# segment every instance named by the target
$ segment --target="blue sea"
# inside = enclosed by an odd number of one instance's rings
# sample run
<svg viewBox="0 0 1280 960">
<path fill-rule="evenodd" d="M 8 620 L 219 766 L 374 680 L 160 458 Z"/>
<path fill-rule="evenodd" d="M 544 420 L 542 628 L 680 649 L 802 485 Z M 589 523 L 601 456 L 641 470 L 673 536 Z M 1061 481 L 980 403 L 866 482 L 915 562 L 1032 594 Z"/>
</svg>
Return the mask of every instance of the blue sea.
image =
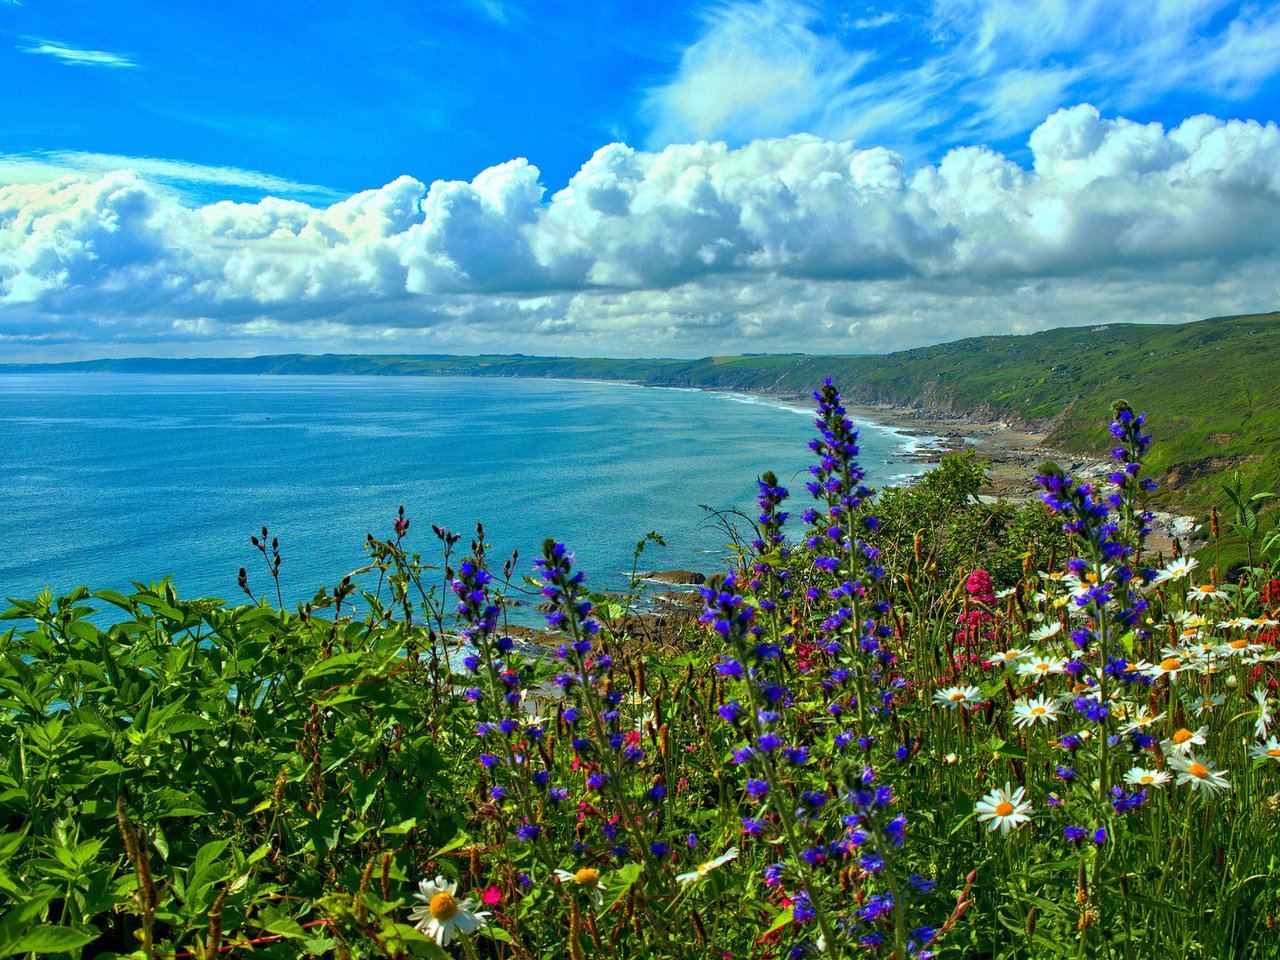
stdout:
<svg viewBox="0 0 1280 960">
<path fill-rule="evenodd" d="M 30 597 L 47 587 L 59 594 L 79 585 L 120 590 L 170 574 L 181 596 L 216 596 L 238 603 L 237 570 L 245 565 L 255 595 L 275 594 L 261 558 L 248 539 L 265 525 L 280 541 L 285 602 L 294 605 L 365 564 L 365 533 L 388 539 L 399 504 L 411 522 L 408 545 L 429 560 L 438 556 L 431 523 L 462 533 L 465 550 L 477 521 L 483 521 L 495 560 L 520 550 L 519 570 L 529 572 L 545 536 L 564 540 L 596 589 L 625 589 L 635 542 L 652 529 L 662 534 L 668 546 L 647 548 L 640 569 L 718 569 L 727 540 L 703 508 L 752 510 L 757 475 L 770 468 L 793 490 L 794 516 L 803 509 L 812 417 L 799 405 L 728 394 L 597 382 L 463 378 L 41 374 L 0 376 L 0 452 L 5 476 L 0 504 L 0 597 Z M 909 476 L 923 467 L 900 458 L 916 442 L 882 427 L 864 426 L 862 460 L 873 484 Z"/>
</svg>

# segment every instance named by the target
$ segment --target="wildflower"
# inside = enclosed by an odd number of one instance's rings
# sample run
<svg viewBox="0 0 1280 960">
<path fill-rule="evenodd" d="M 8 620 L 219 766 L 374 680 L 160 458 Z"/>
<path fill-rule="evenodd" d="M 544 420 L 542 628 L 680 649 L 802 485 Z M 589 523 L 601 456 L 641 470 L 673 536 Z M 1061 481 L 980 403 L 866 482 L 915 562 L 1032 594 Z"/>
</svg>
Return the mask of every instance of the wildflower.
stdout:
<svg viewBox="0 0 1280 960">
<path fill-rule="evenodd" d="M 1195 558 L 1178 557 L 1159 571 L 1151 581 L 1151 586 L 1157 586 L 1167 582 L 1187 578 L 1199 563 Z"/>
<path fill-rule="evenodd" d="M 1150 786 L 1161 787 L 1167 785 L 1172 778 L 1167 772 L 1139 767 L 1134 767 L 1124 775 L 1125 783 L 1136 786 Z"/>
<path fill-rule="evenodd" d="M 952 709 L 965 705 L 973 705 L 981 703 L 983 699 L 981 692 L 977 687 L 971 686 L 951 687 L 935 692 L 933 702 L 937 705 Z"/>
<path fill-rule="evenodd" d="M 1267 703 L 1267 690 L 1260 687 L 1254 690 L 1253 695 L 1258 705 L 1258 714 L 1255 724 L 1255 735 L 1259 740 L 1267 735 L 1269 726 L 1272 718 Z"/>
<path fill-rule="evenodd" d="M 1167 755 L 1175 754 L 1189 755 L 1196 746 L 1204 746 L 1206 742 L 1205 736 L 1210 728 L 1206 725 L 1193 732 L 1186 728 L 1180 728 L 1168 739 L 1161 741 L 1161 749 Z"/>
<path fill-rule="evenodd" d="M 1131 713 L 1127 713 L 1123 716 L 1126 722 L 1121 732 L 1127 734 L 1143 730 L 1147 727 L 1153 725 L 1163 719 L 1167 715 L 1163 712 L 1154 715 L 1148 712 L 1145 705 L 1141 705 Z"/>
<path fill-rule="evenodd" d="M 713 870 L 737 858 L 739 853 L 737 846 L 731 848 L 720 856 L 701 864 L 692 872 L 677 875 L 676 880 L 683 887 L 700 880 Z"/>
<path fill-rule="evenodd" d="M 1185 754 L 1173 754 L 1168 757 L 1168 763 L 1178 771 L 1177 778 L 1178 786 L 1189 782 L 1193 790 L 1202 790 L 1210 796 L 1222 789 L 1230 790 L 1230 784 L 1223 775 L 1193 753 Z"/>
<path fill-rule="evenodd" d="M 555 869 L 554 874 L 559 883 L 566 885 L 572 883 L 586 896 L 597 910 L 603 908 L 603 895 L 606 888 L 601 878 L 599 871 L 593 868 L 585 867 L 573 873 L 562 869 Z"/>
<path fill-rule="evenodd" d="M 1174 682 L 1180 672 L 1188 669 L 1188 665 L 1182 657 L 1174 655 L 1168 655 L 1157 664 L 1152 667 L 1148 674 L 1154 677 L 1167 676 Z"/>
<path fill-rule="evenodd" d="M 1019 664 L 1017 668 L 1017 675 L 1022 676 L 1041 678 L 1049 675 L 1063 673 L 1067 662 L 1060 658 L 1034 655 L 1026 661 Z"/>
<path fill-rule="evenodd" d="M 1032 812 L 1032 805 L 1025 800 L 1025 789 L 1021 786 L 1013 790 L 1008 782 L 1003 789 L 992 790 L 975 805 L 979 821 L 988 822 L 988 831 L 999 829 L 1004 836 L 1032 818 L 1028 815 Z"/>
<path fill-rule="evenodd" d="M 1191 705 L 1191 710 L 1196 717 L 1202 716 L 1217 707 L 1222 705 L 1226 700 L 1225 695 L 1217 694 L 1200 696 L 1192 700 Z"/>
<path fill-rule="evenodd" d="M 990 658 L 993 663 L 1008 664 L 1014 664 L 1018 661 L 1030 655 L 1030 651 L 1020 648 L 1010 648 L 1012 649 L 991 654 Z"/>
<path fill-rule="evenodd" d="M 1188 598 L 1194 600 L 1219 600 L 1224 601 L 1228 599 L 1228 595 L 1212 584 L 1201 584 L 1203 585 L 1193 586 L 1188 592 Z"/>
<path fill-rule="evenodd" d="M 1060 621 L 1053 621 L 1053 622 L 1037 627 L 1030 635 L 1029 639 L 1034 643 L 1040 643 L 1060 633 L 1063 628 Z"/>
<path fill-rule="evenodd" d="M 1269 739 L 1262 743 L 1250 746 L 1248 752 L 1250 757 L 1256 759 L 1270 759 L 1280 763 L 1280 738 L 1273 735 Z"/>
<path fill-rule="evenodd" d="M 487 925 L 488 911 L 476 912 L 477 905 L 470 897 L 459 902 L 455 897 L 457 886 L 456 881 L 446 881 L 443 876 L 437 876 L 433 881 L 424 879 L 419 883 L 419 892 L 414 894 L 414 898 L 422 901 L 422 905 L 414 908 L 409 917 L 419 931 L 436 941 L 439 946 L 446 946 L 457 936 L 464 936 Z"/>
<path fill-rule="evenodd" d="M 1031 726 L 1038 722 L 1049 724 L 1055 722 L 1058 718 L 1058 709 L 1052 700 L 1043 696 L 1039 696 L 1019 701 L 1013 705 L 1015 716 L 1015 726 L 1022 727 Z"/>
<path fill-rule="evenodd" d="M 1265 649 L 1263 645 L 1249 640 L 1243 637 L 1237 637 L 1214 648 L 1215 652 L 1222 656 L 1229 657 L 1235 656 L 1244 657 L 1257 653 Z"/>
</svg>

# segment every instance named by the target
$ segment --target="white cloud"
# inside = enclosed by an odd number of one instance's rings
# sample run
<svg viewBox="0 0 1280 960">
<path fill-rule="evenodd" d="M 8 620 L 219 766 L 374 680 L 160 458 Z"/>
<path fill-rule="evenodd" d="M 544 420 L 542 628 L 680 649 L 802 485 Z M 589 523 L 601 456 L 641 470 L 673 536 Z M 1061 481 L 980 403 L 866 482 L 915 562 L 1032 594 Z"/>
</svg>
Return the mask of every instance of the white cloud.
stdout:
<svg viewBox="0 0 1280 960">
<path fill-rule="evenodd" d="M 521 158 L 487 169 L 471 180 L 424 184 L 407 176 L 324 207 L 284 198 L 187 206 L 176 192 L 134 169 L 0 186 L 0 349 L 95 353 L 112 344 L 196 344 L 193 353 L 260 352 L 295 340 L 338 350 L 468 349 L 683 355 L 748 350 L 860 351 L 898 348 L 967 335 L 1109 320 L 1173 320 L 1274 308 L 1280 297 L 1280 127 L 1196 116 L 1171 129 L 1106 117 L 1089 105 L 1053 113 L 1032 132 L 1028 167 L 984 146 L 955 147 L 937 163 L 913 169 L 894 151 L 804 135 L 753 142 L 739 148 L 704 142 L 642 152 L 619 143 L 600 148 L 561 191 L 545 197 L 537 169 Z"/>
<path fill-rule="evenodd" d="M 320 200 L 337 200 L 343 194 L 327 186 L 298 182 L 264 173 L 233 167 L 203 165 L 179 160 L 72 151 L 40 151 L 23 154 L 0 154 L 0 184 L 41 183 L 65 176 L 83 173 L 106 173 L 130 168 L 152 181 L 174 187 L 182 194 L 200 197 L 198 188 L 208 186 L 240 188 L 249 191 Z"/>
<path fill-rule="evenodd" d="M 56 41 L 46 40 L 36 40 L 29 46 L 19 46 L 19 50 L 31 54 L 49 56 L 69 65 L 111 68 L 133 68 L 138 65 L 128 56 L 104 51 L 76 48 Z"/>
<path fill-rule="evenodd" d="M 1238 100 L 1254 95 L 1280 71 L 1280 4 L 1254 5 L 1231 0 L 932 0 L 917 16 L 888 13 L 852 19 L 797 0 L 730 0 L 710 8 L 699 36 L 684 50 L 673 76 L 646 92 L 646 114 L 652 124 L 651 147 L 704 137 L 736 143 L 803 130 L 829 138 L 890 145 L 911 155 L 941 145 L 1007 138 L 1024 133 L 1057 107 L 1086 100 L 1116 111 L 1137 110 L 1178 91 Z"/>
</svg>

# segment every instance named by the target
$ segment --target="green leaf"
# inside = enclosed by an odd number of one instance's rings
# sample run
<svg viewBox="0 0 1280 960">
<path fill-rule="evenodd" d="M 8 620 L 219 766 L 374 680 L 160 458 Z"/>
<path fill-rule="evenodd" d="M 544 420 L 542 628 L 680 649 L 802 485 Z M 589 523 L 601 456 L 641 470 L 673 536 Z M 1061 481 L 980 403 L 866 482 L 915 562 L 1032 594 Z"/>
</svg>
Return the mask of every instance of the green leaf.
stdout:
<svg viewBox="0 0 1280 960">
<path fill-rule="evenodd" d="M 60 953 L 79 949 L 96 939 L 98 935 L 97 931 L 88 932 L 76 928 L 47 924 L 43 924 L 29 929 L 0 949 L 0 958 L 30 953 Z"/>
<path fill-rule="evenodd" d="M 607 912 L 613 909 L 623 898 L 639 877 L 643 868 L 641 864 L 630 864 L 612 873 L 605 879 L 606 893 L 604 910 Z"/>
<path fill-rule="evenodd" d="M 459 831 L 451 841 L 433 854 L 434 857 L 439 857 L 458 849 L 469 843 L 471 838 L 465 831 Z"/>
<path fill-rule="evenodd" d="M 274 907 L 268 906 L 262 909 L 259 915 L 259 922 L 265 931 L 291 939 L 302 939 L 308 936 L 303 927 L 295 920 Z"/>
<path fill-rule="evenodd" d="M 761 939 L 778 930 L 794 920 L 794 908 L 789 906 L 778 913 L 769 927 L 762 936 Z"/>
</svg>

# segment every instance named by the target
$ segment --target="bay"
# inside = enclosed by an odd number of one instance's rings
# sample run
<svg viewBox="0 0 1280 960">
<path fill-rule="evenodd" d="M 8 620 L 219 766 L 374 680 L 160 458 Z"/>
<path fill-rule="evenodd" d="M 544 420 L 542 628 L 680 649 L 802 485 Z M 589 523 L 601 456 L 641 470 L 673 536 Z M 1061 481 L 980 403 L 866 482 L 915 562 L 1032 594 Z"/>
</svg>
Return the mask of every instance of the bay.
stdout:
<svg viewBox="0 0 1280 960">
<path fill-rule="evenodd" d="M 0 596 L 29 598 L 48 586 L 58 595 L 78 585 L 128 591 L 132 582 L 171 576 L 180 595 L 244 600 L 235 583 L 239 566 L 246 566 L 256 596 L 275 591 L 249 536 L 265 525 L 280 538 L 284 600 L 291 607 L 365 563 L 365 533 L 388 539 L 400 503 L 411 521 L 408 544 L 430 562 L 439 555 L 432 522 L 463 534 L 462 549 L 481 520 L 496 561 L 519 549 L 519 570 L 529 572 L 545 536 L 565 541 L 595 589 L 625 589 L 635 542 L 654 529 L 669 545 L 648 547 L 639 568 L 714 570 L 723 556 L 726 538 L 702 508 L 752 511 L 756 476 L 771 468 L 793 492 L 793 516 L 804 507 L 812 416 L 800 405 L 738 395 L 597 382 L 437 377 L 19 374 L 0 376 L 0 454 L 5 494 L 0 500 Z M 886 428 L 863 424 L 862 459 L 872 484 L 909 476 L 923 468 L 901 456 L 915 442 Z"/>
</svg>

